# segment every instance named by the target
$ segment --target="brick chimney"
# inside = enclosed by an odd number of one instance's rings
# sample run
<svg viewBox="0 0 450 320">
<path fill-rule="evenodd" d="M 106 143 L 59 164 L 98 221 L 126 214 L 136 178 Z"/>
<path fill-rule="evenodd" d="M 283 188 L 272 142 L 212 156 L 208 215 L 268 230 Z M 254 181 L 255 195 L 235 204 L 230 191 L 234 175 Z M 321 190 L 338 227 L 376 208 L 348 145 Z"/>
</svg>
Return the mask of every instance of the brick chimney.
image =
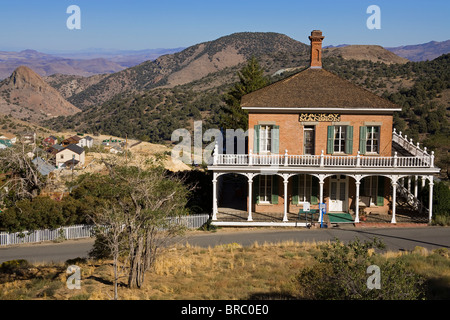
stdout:
<svg viewBox="0 0 450 320">
<path fill-rule="evenodd" d="M 322 42 L 324 38 L 324 36 L 322 36 L 322 31 L 318 30 L 314 30 L 311 32 L 311 36 L 309 36 L 309 38 L 311 42 L 311 54 L 310 67 L 313 68 L 322 68 Z"/>
</svg>

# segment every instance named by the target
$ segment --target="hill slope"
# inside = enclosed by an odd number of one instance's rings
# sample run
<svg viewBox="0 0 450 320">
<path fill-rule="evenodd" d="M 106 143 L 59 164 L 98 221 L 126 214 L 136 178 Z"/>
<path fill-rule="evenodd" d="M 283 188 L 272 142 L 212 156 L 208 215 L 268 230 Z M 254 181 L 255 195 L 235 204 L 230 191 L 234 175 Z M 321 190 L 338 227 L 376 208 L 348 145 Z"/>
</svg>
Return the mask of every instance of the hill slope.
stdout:
<svg viewBox="0 0 450 320">
<path fill-rule="evenodd" d="M 40 76 L 28 67 L 20 66 L 12 73 L 10 77 L 0 82 L 0 112 L 4 114 L 9 114 L 18 119 L 26 119 L 35 122 L 57 116 L 65 116 L 72 115 L 80 111 L 80 110 L 68 102 L 60 95 L 58 91 L 45 82 Z"/>
<path fill-rule="evenodd" d="M 432 60 L 444 54 L 450 53 L 450 40 L 440 42 L 432 41 L 427 43 L 416 45 L 412 45 L 396 47 L 392 47 L 386 48 L 394 53 L 411 61 L 419 61 Z"/>
</svg>

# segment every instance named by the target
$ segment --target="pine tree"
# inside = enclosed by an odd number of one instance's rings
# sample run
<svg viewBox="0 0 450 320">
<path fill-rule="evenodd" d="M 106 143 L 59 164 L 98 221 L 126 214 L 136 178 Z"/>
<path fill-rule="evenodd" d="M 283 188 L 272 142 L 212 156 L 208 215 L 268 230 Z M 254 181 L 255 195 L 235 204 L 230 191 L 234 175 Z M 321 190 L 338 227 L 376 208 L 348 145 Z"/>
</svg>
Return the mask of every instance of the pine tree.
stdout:
<svg viewBox="0 0 450 320">
<path fill-rule="evenodd" d="M 255 57 L 251 57 L 248 61 L 247 65 L 242 68 L 238 74 L 240 81 L 235 84 L 224 96 L 224 99 L 226 103 L 226 107 L 222 108 L 223 112 L 220 122 L 222 129 L 243 129 L 244 131 L 248 129 L 248 112 L 242 109 L 240 105 L 243 96 L 266 86 L 269 82 L 268 78 L 264 76 L 264 71 Z"/>
</svg>

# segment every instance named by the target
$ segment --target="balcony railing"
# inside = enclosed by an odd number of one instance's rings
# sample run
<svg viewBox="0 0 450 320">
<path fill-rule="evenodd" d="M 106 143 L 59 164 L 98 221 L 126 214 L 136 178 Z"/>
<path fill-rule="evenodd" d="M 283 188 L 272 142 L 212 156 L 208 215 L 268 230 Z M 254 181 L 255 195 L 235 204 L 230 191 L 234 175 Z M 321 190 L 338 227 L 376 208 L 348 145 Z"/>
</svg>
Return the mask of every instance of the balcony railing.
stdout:
<svg viewBox="0 0 450 320">
<path fill-rule="evenodd" d="M 358 152 L 358 156 L 336 156 L 320 154 L 322 155 L 289 155 L 286 149 L 285 155 L 276 154 L 272 155 L 256 154 L 248 153 L 250 154 L 222 154 L 214 153 L 213 161 L 213 165 L 222 166 L 285 166 L 294 167 L 299 166 L 322 167 L 360 167 L 371 168 L 375 167 L 384 168 L 421 168 L 434 167 L 434 152 L 430 156 L 426 155 L 413 157 L 398 157 L 396 151 L 393 157 L 361 156 Z"/>
</svg>

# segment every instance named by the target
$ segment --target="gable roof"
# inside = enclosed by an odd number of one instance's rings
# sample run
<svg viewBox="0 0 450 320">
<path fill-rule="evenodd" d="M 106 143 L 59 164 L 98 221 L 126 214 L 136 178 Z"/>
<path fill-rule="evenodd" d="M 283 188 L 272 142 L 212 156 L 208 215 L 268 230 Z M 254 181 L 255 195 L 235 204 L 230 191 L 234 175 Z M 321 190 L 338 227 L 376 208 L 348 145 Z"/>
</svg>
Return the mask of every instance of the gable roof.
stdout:
<svg viewBox="0 0 450 320">
<path fill-rule="evenodd" d="M 386 112 L 401 111 L 401 107 L 365 89 L 355 85 L 348 81 L 343 79 L 332 73 L 321 68 L 308 68 L 285 79 L 243 96 L 241 102 L 241 108 L 248 110 L 257 110 L 262 109 L 265 111 L 271 109 L 278 111 L 338 111 L 342 112 L 349 111 L 381 111 Z"/>
<path fill-rule="evenodd" d="M 67 149 L 73 152 L 78 154 L 82 154 L 84 151 L 85 150 L 81 147 L 75 144 L 71 144 L 69 145 L 63 149 L 58 152 L 58 153 L 63 151 Z"/>
</svg>

